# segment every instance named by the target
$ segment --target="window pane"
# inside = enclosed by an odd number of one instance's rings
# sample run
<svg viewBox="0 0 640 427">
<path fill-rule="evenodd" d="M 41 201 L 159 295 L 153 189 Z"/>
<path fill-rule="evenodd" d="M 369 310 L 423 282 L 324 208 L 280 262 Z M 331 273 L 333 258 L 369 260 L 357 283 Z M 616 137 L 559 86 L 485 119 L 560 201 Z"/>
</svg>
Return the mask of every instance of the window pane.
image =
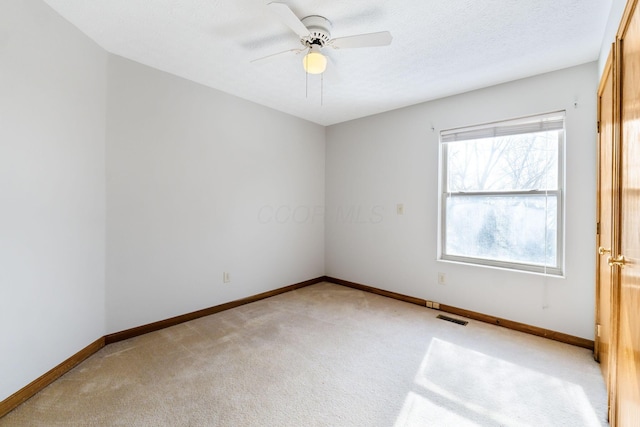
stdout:
<svg viewBox="0 0 640 427">
<path fill-rule="evenodd" d="M 558 190 L 558 138 L 562 130 L 533 133 L 446 143 L 447 180 L 447 192 L 515 191 L 540 190 Z"/>
<path fill-rule="evenodd" d="M 491 196 L 458 196 L 446 198 L 446 233 L 445 254 L 450 255 L 555 267 L 557 263 L 556 245 L 557 241 L 557 195 L 543 195 Z"/>
</svg>

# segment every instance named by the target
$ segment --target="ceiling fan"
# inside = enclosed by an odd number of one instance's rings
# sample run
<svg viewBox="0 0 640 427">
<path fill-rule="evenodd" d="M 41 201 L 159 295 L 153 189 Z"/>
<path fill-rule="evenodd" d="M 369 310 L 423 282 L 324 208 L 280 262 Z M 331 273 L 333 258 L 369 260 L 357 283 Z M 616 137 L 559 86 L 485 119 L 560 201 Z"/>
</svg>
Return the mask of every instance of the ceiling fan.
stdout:
<svg viewBox="0 0 640 427">
<path fill-rule="evenodd" d="M 388 46 L 392 40 L 390 32 L 386 31 L 335 38 L 331 38 L 331 23 L 327 18 L 317 15 L 312 15 L 299 19 L 286 3 L 272 2 L 267 5 L 276 16 L 295 33 L 300 37 L 301 48 L 287 50 L 256 59 L 250 62 L 255 62 L 283 54 L 292 53 L 298 54 L 303 52 L 307 52 L 303 59 L 303 67 L 308 74 L 321 74 L 326 70 L 327 58 L 321 52 L 324 48 L 329 47 L 336 49 L 359 48 L 367 47 Z"/>
</svg>

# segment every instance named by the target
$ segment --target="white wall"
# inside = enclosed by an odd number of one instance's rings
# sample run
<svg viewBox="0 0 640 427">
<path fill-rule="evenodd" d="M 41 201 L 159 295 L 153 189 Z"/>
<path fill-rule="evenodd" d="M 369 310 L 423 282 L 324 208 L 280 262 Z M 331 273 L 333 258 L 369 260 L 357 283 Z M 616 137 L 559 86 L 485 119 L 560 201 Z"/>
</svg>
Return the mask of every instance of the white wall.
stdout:
<svg viewBox="0 0 640 427">
<path fill-rule="evenodd" d="M 0 401 L 7 397 L 105 334 L 104 264 L 105 226 L 105 147 L 106 53 L 39 0 L 1 0 L 0 5 Z"/>
<path fill-rule="evenodd" d="M 597 63 L 596 62 L 332 126 L 327 129 L 326 172 L 326 275 L 331 276 L 582 337 L 592 339 L 594 322 L 595 168 Z M 438 142 L 440 130 L 554 111 L 566 109 L 566 278 L 548 278 L 538 275 L 436 261 L 438 201 Z M 437 284 L 438 271 L 446 274 L 446 285 Z M 404 203 L 405 215 L 396 215 L 397 203 Z"/>
<path fill-rule="evenodd" d="M 107 154 L 107 330 L 114 332 L 248 296 L 324 275 L 324 170 L 325 128 L 115 56 L 110 56 L 108 68 L 109 82 Z M 224 270 L 230 273 L 231 283 L 221 283 Z"/>
</svg>

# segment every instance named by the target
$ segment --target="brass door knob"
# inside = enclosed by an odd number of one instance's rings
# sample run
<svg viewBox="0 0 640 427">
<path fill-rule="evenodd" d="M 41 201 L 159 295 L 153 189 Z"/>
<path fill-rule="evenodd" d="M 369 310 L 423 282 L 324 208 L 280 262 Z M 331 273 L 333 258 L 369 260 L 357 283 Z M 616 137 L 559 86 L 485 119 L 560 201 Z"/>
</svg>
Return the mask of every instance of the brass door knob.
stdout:
<svg viewBox="0 0 640 427">
<path fill-rule="evenodd" d="M 601 246 L 598 248 L 598 251 L 599 255 L 603 255 L 611 253 L 611 250 L 605 248 Z"/>
<path fill-rule="evenodd" d="M 624 268 L 626 261 L 624 255 L 621 254 L 614 257 L 609 257 L 608 260 L 608 265 L 613 267 L 614 266 L 619 266 L 620 268 Z"/>
</svg>

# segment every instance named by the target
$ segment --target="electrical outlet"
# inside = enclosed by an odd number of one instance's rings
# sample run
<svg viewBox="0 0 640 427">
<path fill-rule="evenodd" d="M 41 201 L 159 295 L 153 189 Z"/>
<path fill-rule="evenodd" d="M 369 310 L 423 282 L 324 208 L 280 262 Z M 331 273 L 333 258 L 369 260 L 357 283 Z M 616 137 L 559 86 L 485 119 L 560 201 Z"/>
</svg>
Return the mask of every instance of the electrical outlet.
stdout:
<svg viewBox="0 0 640 427">
<path fill-rule="evenodd" d="M 438 283 L 442 285 L 446 284 L 446 277 L 445 273 L 441 272 L 439 272 L 438 275 Z"/>
<path fill-rule="evenodd" d="M 223 272 L 223 283 L 229 283 L 231 281 L 230 278 L 230 274 L 227 272 Z"/>
<path fill-rule="evenodd" d="M 429 308 L 433 308 L 433 304 L 432 301 L 426 301 L 426 307 Z"/>
<path fill-rule="evenodd" d="M 432 303 L 433 307 L 431 308 L 439 310 L 440 308 L 440 304 L 436 302 L 434 302 Z"/>
</svg>

